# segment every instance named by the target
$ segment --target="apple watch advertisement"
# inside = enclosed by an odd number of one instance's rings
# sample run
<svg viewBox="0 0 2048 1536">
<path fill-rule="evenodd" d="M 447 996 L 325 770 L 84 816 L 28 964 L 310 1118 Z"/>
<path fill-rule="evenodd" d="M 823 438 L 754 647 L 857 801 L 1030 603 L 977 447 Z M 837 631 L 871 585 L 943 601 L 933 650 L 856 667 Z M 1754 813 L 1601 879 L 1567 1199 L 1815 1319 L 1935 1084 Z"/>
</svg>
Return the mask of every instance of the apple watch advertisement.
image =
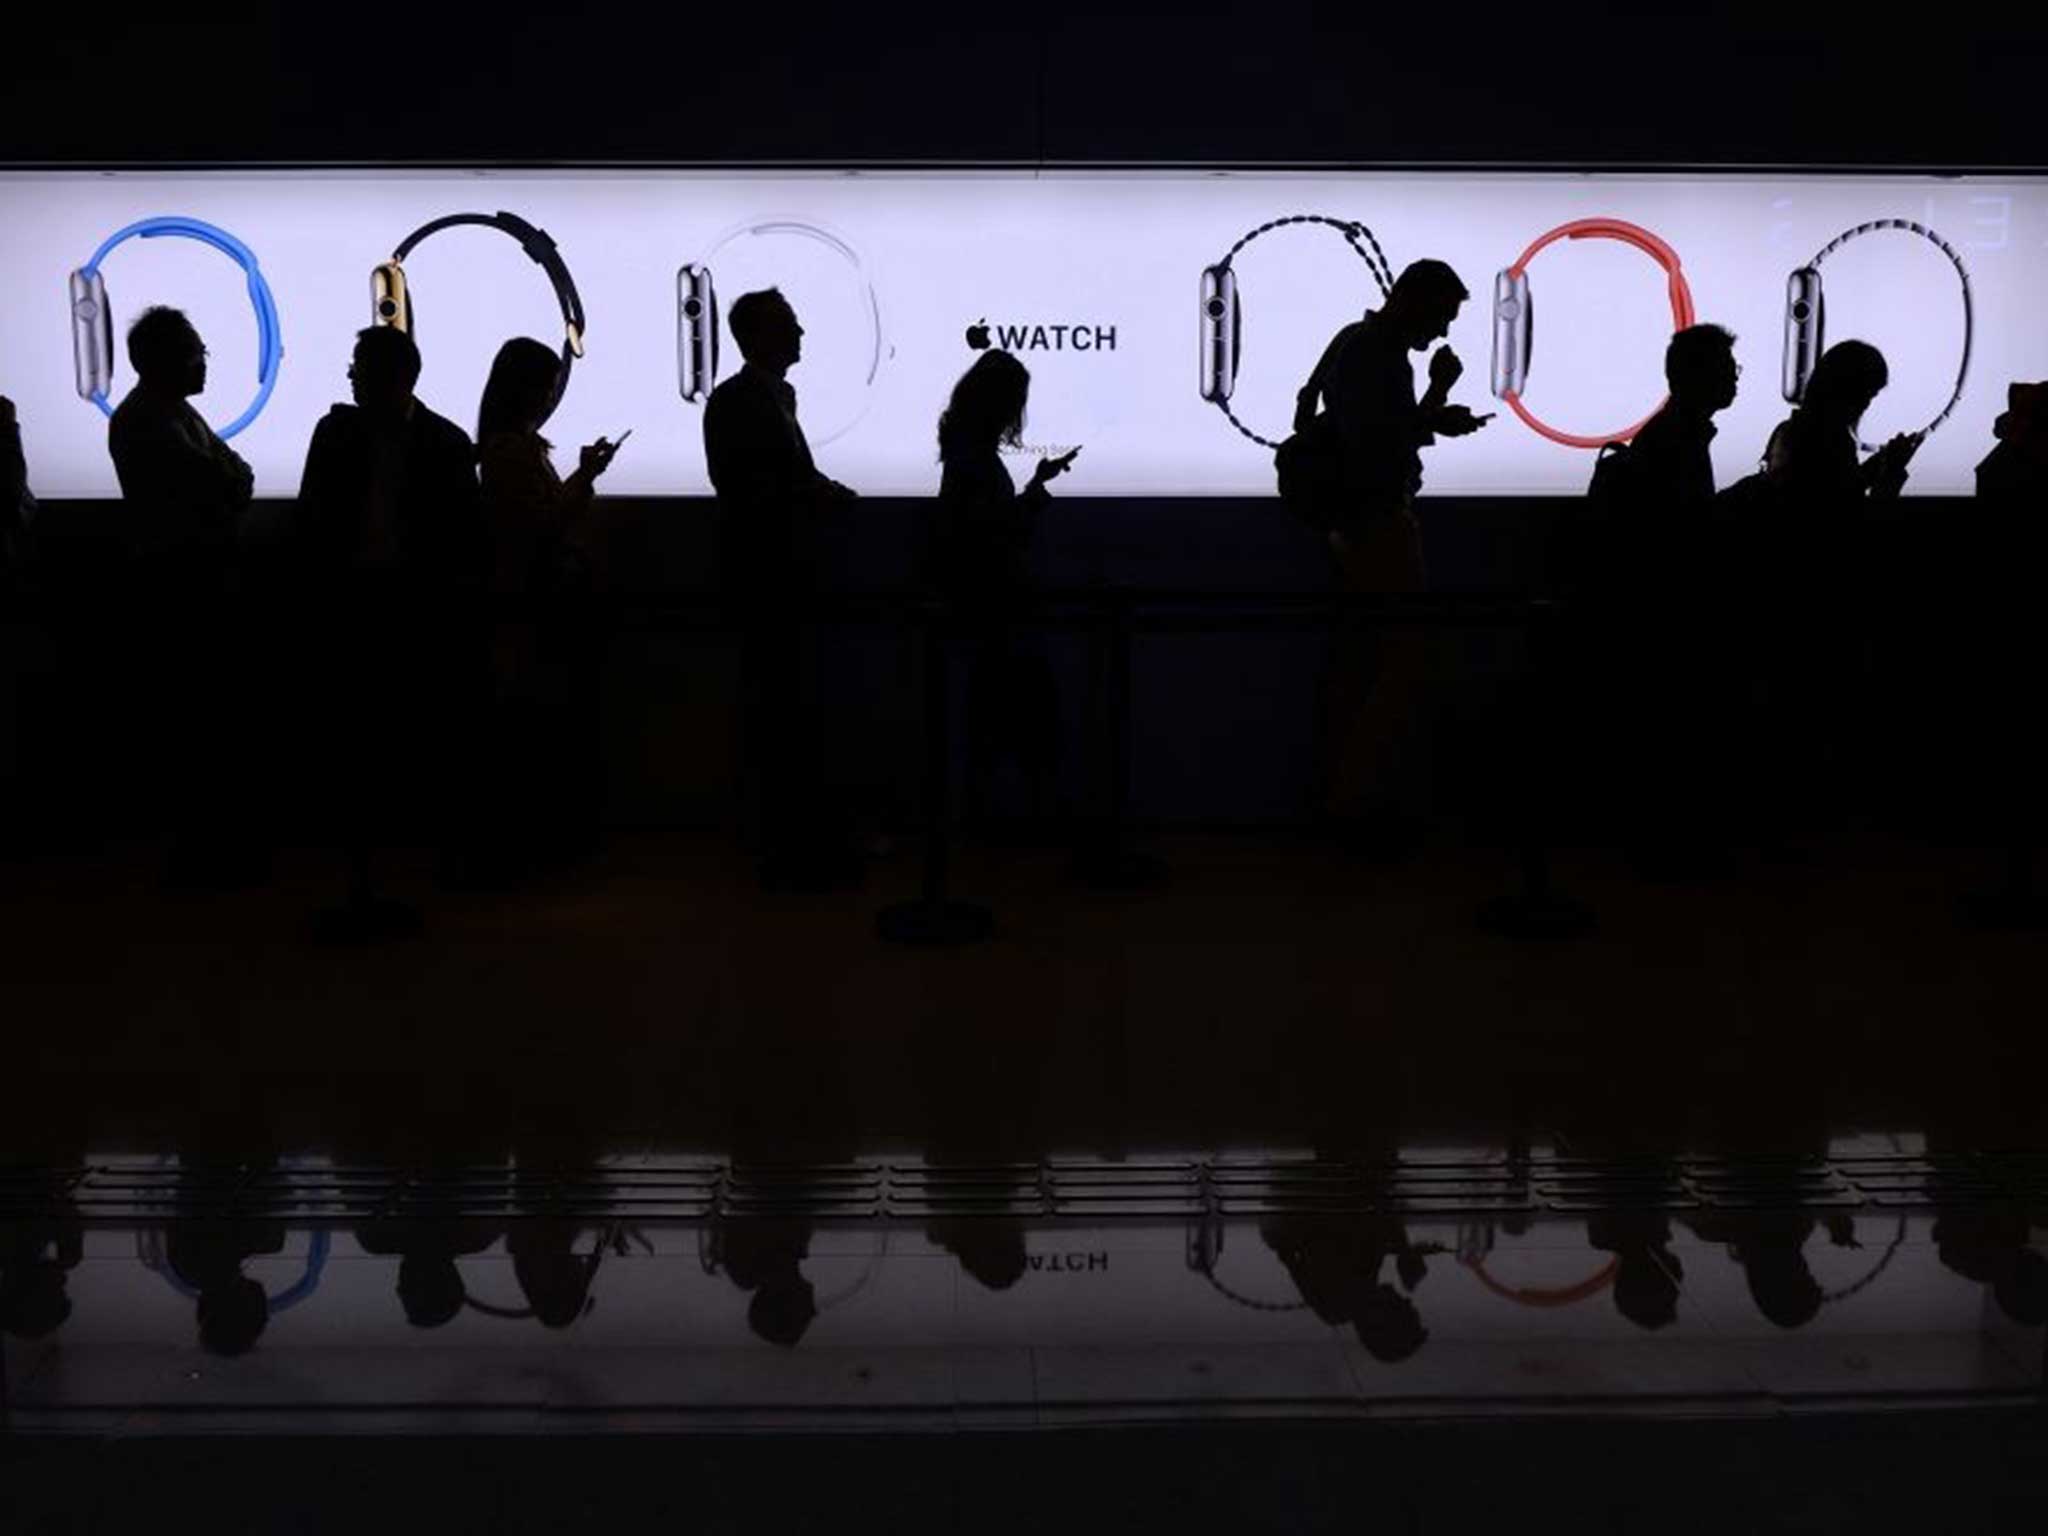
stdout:
<svg viewBox="0 0 2048 1536">
<path fill-rule="evenodd" d="M 1865 444 L 1925 432 L 1907 494 L 1968 494 L 2011 380 L 2039 377 L 2048 354 L 2048 177 L 1875 174 L 1194 171 L 1190 170 L 436 170 L 429 169 L 0 170 L 0 272 L 17 301 L 0 313 L 0 391 L 16 401 L 39 492 L 50 498 L 116 496 L 103 415 L 129 388 L 125 328 L 152 304 L 183 309 L 208 343 L 213 365 L 196 407 L 252 465 L 261 497 L 294 495 L 315 422 L 347 393 L 354 334 L 369 324 L 403 325 L 421 346 L 420 399 L 472 432 L 484 380 L 502 342 L 527 335 L 563 352 L 565 386 L 545 430 L 558 444 L 637 434 L 604 483 L 608 494 L 705 496 L 702 402 L 742 365 L 726 319 L 740 294 L 774 286 L 790 300 L 805 334 L 789 383 L 821 469 L 869 495 L 931 495 L 937 487 L 936 422 L 959 375 L 990 347 L 1014 352 L 1034 380 L 1019 459 L 1087 446 L 1059 487 L 1073 497 L 1273 496 L 1273 444 L 1290 432 L 1297 394 L 1335 331 L 1377 307 L 1405 264 L 1427 256 L 1450 263 L 1470 292 L 1445 341 L 1466 364 L 1451 399 L 1502 419 L 1425 453 L 1425 495 L 1581 495 L 1599 444 L 1628 437 L 1664 400 L 1663 353 L 1674 328 L 1695 319 L 1733 330 L 1745 375 L 1712 446 L 1723 485 L 1749 473 L 1828 345 L 1861 338 L 1884 352 L 1891 379 L 1859 426 Z M 1427 351 L 1412 355 L 1418 391 L 1426 381 Z"/>
</svg>

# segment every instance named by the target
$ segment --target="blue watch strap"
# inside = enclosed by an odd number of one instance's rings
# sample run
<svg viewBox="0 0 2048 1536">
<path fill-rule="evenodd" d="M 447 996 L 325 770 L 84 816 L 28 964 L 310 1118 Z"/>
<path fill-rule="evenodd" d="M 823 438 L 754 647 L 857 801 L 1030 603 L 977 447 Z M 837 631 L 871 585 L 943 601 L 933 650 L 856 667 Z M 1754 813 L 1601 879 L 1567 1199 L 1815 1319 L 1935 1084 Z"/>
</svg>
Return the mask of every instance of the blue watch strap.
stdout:
<svg viewBox="0 0 2048 1536">
<path fill-rule="evenodd" d="M 186 216 L 158 216 L 136 221 L 107 237 L 80 271 L 88 275 L 95 273 L 109 253 L 127 239 L 173 236 L 195 240 L 223 253 L 244 269 L 249 299 L 256 318 L 258 334 L 258 391 L 249 406 L 232 422 L 216 431 L 224 441 L 246 428 L 264 409 L 275 387 L 283 355 L 281 327 L 273 295 L 252 250 L 232 234 L 210 223 Z M 103 393 L 93 396 L 94 403 L 110 416 L 112 408 Z"/>
</svg>

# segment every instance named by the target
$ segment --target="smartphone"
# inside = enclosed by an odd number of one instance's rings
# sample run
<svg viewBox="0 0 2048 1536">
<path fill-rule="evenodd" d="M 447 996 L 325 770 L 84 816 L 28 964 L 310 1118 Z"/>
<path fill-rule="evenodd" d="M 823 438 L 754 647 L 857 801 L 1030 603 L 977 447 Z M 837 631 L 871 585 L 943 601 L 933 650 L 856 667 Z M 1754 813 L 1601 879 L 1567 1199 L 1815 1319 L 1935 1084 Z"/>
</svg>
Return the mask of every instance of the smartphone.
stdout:
<svg viewBox="0 0 2048 1536">
<path fill-rule="evenodd" d="M 632 434 L 634 429 L 628 428 L 611 442 L 612 451 L 616 452 Z"/>
</svg>

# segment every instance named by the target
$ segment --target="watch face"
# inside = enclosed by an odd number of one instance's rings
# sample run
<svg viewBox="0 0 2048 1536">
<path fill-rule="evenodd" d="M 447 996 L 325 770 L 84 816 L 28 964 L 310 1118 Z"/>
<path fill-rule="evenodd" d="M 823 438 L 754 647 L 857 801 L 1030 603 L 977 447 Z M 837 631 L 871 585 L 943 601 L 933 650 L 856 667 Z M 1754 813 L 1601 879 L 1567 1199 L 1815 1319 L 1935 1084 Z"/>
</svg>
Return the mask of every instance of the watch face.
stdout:
<svg viewBox="0 0 2048 1536">
<path fill-rule="evenodd" d="M 685 401 L 696 402 L 706 397 L 717 381 L 719 354 L 719 316 L 711 270 L 706 266 L 688 264 L 679 269 L 677 281 L 678 295 L 677 338 L 680 394 Z"/>
<path fill-rule="evenodd" d="M 1241 322 L 1234 270 L 1226 264 L 1208 267 L 1202 273 L 1200 289 L 1200 390 L 1202 399 L 1219 404 L 1231 398 L 1238 366 Z"/>
<path fill-rule="evenodd" d="M 1783 361 L 1782 395 L 1789 402 L 1800 401 L 1820 355 L 1823 343 L 1823 292 L 1819 270 L 1811 267 L 1803 267 L 1792 272 L 1788 279 Z"/>
<path fill-rule="evenodd" d="M 1497 273 L 1494 290 L 1491 389 L 1497 399 L 1520 394 L 1525 387 L 1533 339 L 1533 306 L 1527 272 L 1508 269 Z"/>
<path fill-rule="evenodd" d="M 76 389 L 82 399 L 104 398 L 112 383 L 113 342 L 107 292 L 99 271 L 73 271 L 69 283 Z"/>
<path fill-rule="evenodd" d="M 394 261 L 381 264 L 373 270 L 371 282 L 373 305 L 373 325 L 388 326 L 410 333 L 412 327 L 412 318 L 405 275 L 399 263 Z"/>
</svg>

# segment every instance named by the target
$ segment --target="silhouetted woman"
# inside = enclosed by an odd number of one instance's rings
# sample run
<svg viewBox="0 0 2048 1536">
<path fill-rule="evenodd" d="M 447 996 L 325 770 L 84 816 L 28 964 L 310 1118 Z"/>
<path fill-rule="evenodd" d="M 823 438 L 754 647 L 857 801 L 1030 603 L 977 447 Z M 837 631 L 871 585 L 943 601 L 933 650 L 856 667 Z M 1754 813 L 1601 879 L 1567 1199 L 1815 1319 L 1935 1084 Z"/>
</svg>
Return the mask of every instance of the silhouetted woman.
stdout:
<svg viewBox="0 0 2048 1536">
<path fill-rule="evenodd" d="M 1779 496 L 1818 512 L 1865 499 L 1896 497 L 1905 485 L 1908 465 L 1921 440 L 1919 434 L 1897 434 L 1867 459 L 1859 459 L 1857 428 L 1868 407 L 1889 382 L 1887 365 L 1881 352 L 1869 343 L 1853 340 L 1831 346 L 1817 363 L 1800 403 L 1772 434 L 1764 455 L 1765 470 Z"/>
<path fill-rule="evenodd" d="M 1851 339 L 1828 348 L 1814 369 L 1801 402 L 1772 433 L 1763 456 L 1763 480 L 1769 490 L 1757 525 L 1743 530 L 1741 539 L 1765 620 L 1752 631 L 1763 652 L 1753 660 L 1765 717 L 1758 739 L 1776 744 L 1758 789 L 1762 811 L 1761 844 L 1768 853 L 1799 853 L 1825 831 L 1818 823 L 1844 808 L 1842 790 L 1868 780 L 1853 762 L 1867 744 L 1850 742 L 1852 722 L 1867 718 L 1871 679 L 1866 611 L 1877 529 L 1865 514 L 1871 501 L 1897 498 L 1921 436 L 1898 434 L 1866 459 L 1860 456 L 1858 426 L 1875 397 L 1888 385 L 1888 365 L 1876 346 Z"/>
<path fill-rule="evenodd" d="M 602 438 L 580 449 L 578 468 L 565 479 L 557 473 L 539 427 L 557 395 L 561 363 L 556 351 L 531 338 L 514 338 L 499 348 L 480 403 L 477 439 L 492 598 L 512 610 L 498 614 L 493 643 L 493 759 L 483 764 L 480 791 L 492 807 L 479 854 L 485 873 L 506 876 L 532 858 L 567 851 L 592 836 L 597 793 L 596 640 L 590 617 L 575 610 L 596 582 L 594 488 L 619 446 Z"/>
<path fill-rule="evenodd" d="M 1019 443 L 1028 401 L 1030 373 L 1012 354 L 999 349 L 983 353 L 956 384 L 937 428 L 942 474 L 930 552 L 930 578 L 938 591 L 955 605 L 969 643 L 968 706 L 970 816 L 987 813 L 1000 753 L 1013 754 L 1025 776 L 1034 819 L 1042 826 L 1051 808 L 1059 736 L 1057 692 L 1043 644 L 1022 622 L 1022 598 L 1029 585 L 1029 553 L 1039 515 L 1048 498 L 1047 484 L 1070 466 L 1078 448 L 1056 458 L 1040 458 L 1023 493 L 1018 493 L 1000 452 Z"/>
</svg>

